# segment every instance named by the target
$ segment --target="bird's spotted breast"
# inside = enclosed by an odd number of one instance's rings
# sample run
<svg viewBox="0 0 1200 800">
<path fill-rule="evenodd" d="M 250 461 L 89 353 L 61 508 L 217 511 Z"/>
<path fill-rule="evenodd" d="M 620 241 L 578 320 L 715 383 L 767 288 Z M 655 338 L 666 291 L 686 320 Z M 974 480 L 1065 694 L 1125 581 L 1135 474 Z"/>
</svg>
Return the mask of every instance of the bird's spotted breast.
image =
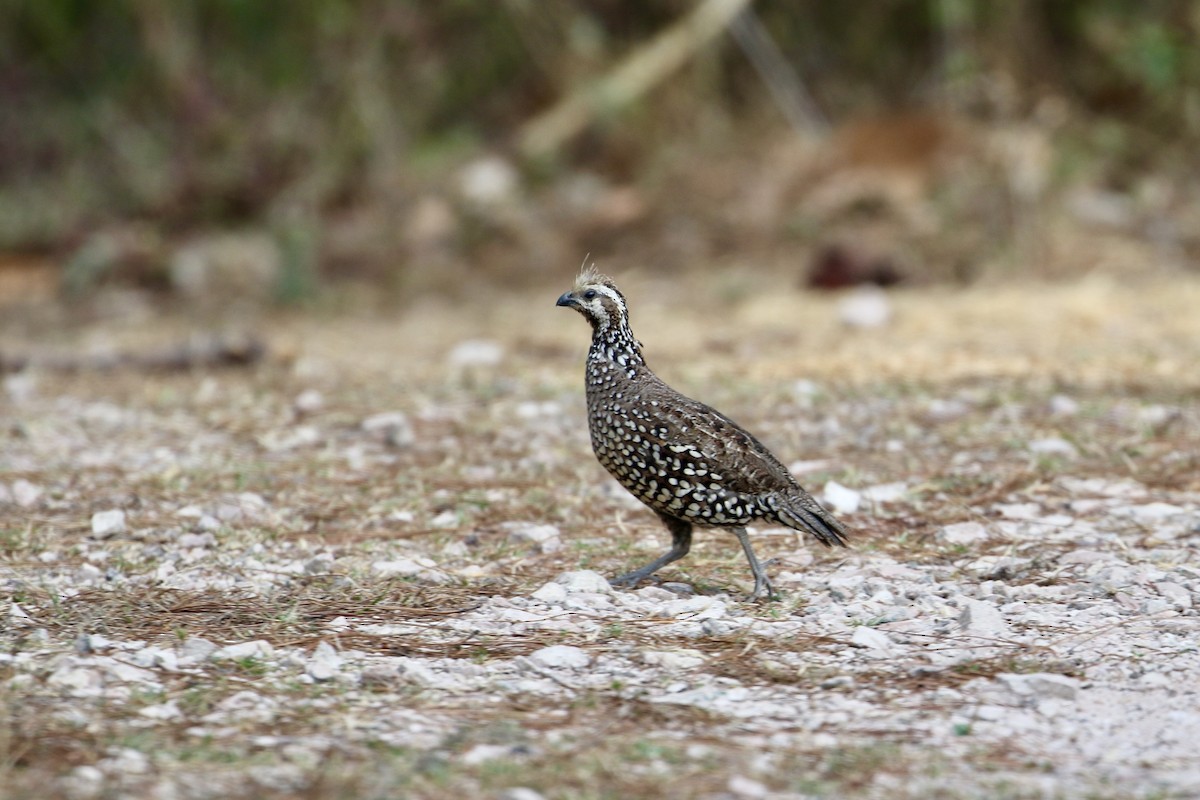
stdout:
<svg viewBox="0 0 1200 800">
<path fill-rule="evenodd" d="M 722 485 L 722 474 L 714 470 L 709 458 L 693 444 L 681 439 L 681 425 L 661 413 L 657 402 L 627 399 L 628 391 L 617 390 L 607 394 L 589 392 L 590 429 L 594 451 L 601 464 L 632 494 L 654 510 L 701 524 L 719 525 L 744 524 L 763 515 L 763 509 L 751 499 Z"/>
</svg>

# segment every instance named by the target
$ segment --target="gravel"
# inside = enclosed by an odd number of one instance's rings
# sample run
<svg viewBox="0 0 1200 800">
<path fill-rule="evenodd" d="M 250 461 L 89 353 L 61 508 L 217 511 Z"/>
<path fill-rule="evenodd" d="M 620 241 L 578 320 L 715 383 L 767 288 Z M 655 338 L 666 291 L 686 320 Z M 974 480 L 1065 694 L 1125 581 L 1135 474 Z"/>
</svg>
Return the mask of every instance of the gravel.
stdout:
<svg viewBox="0 0 1200 800">
<path fill-rule="evenodd" d="M 615 590 L 606 578 L 665 551 L 666 537 L 654 517 L 617 499 L 589 460 L 578 390 L 550 381 L 536 394 L 487 378 L 484 369 L 525 356 L 489 340 L 467 340 L 448 352 L 455 373 L 404 397 L 403 410 L 357 402 L 359 387 L 311 362 L 277 390 L 234 381 L 213 390 L 194 377 L 148 393 L 135 380 L 101 400 L 63 385 L 10 408 L 13 429 L 0 456 L 0 531 L 3 537 L 0 680 L 21 745 L 63 796 L 227 797 L 311 792 L 347 763 L 346 781 L 386 775 L 516 800 L 554 797 L 557 771 L 607 763 L 609 772 L 570 773 L 572 781 L 658 780 L 709 772 L 708 797 L 1196 796 L 1200 786 L 1200 493 L 1185 466 L 1199 415 L 1194 403 L 1040 393 L 992 402 L 982 388 L 903 397 L 784 386 L 771 401 L 779 414 L 756 427 L 777 441 L 807 441 L 823 459 L 800 462 L 804 475 L 856 530 L 851 550 L 826 551 L 781 528 L 758 527 L 753 536 L 784 601 L 752 606 L 741 553 L 722 532 L 700 532 L 694 553 L 647 586 Z M 1109 454 L 1137 446 L 1158 455 L 1134 469 Z M 861 472 L 837 471 L 843 457 Z"/>
</svg>

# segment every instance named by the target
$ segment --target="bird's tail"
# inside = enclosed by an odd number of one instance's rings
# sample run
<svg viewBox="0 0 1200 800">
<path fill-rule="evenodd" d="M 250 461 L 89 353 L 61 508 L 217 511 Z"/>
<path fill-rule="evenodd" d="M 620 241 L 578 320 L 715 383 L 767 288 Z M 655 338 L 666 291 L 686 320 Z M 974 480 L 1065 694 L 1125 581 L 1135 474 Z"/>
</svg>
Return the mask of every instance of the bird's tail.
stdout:
<svg viewBox="0 0 1200 800">
<path fill-rule="evenodd" d="M 842 524 L 820 505 L 816 500 L 805 492 L 771 497 L 771 504 L 780 522 L 787 526 L 797 530 L 813 534 L 818 541 L 827 546 L 847 546 L 848 531 Z"/>
</svg>

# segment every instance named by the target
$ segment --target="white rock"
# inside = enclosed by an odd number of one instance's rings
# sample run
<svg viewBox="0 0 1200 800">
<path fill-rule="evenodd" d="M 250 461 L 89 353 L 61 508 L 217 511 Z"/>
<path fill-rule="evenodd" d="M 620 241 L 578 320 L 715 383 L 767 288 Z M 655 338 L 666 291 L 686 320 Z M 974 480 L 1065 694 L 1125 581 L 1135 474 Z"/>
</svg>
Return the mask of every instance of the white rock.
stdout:
<svg viewBox="0 0 1200 800">
<path fill-rule="evenodd" d="M 1022 674 L 1002 673 L 995 676 L 996 680 L 1004 685 L 1017 695 L 1038 699 L 1055 698 L 1069 700 L 1075 700 L 1081 686 L 1080 681 L 1071 677 L 1054 673 L 1038 673 Z"/>
<path fill-rule="evenodd" d="M 184 550 L 197 549 L 203 549 L 215 546 L 218 542 L 212 532 L 206 532 L 204 533 L 185 533 L 180 535 L 176 538 L 175 543 L 179 548 Z"/>
<path fill-rule="evenodd" d="M 457 527 L 459 523 L 459 514 L 453 510 L 447 509 L 434 516 L 430 521 L 430 526 L 434 528 L 447 529 Z"/>
<path fill-rule="evenodd" d="M 212 514 L 220 523 L 232 523 L 239 522 L 246 514 L 240 503 L 222 502 L 217 505 Z"/>
<path fill-rule="evenodd" d="M 770 793 L 769 789 L 762 783 L 741 775 L 734 775 L 729 778 L 727 785 L 729 792 L 738 798 L 746 798 L 750 800 L 757 800 L 768 797 Z"/>
<path fill-rule="evenodd" d="M 272 645 L 265 640 L 255 640 L 221 647 L 214 651 L 209 656 L 211 660 L 237 660 L 247 658 L 269 659 L 275 657 L 275 651 Z"/>
<path fill-rule="evenodd" d="M 987 703 L 979 706 L 975 712 L 975 717 L 980 720 L 987 721 L 996 721 L 1001 719 L 1009 713 L 1009 709 L 1005 708 L 1004 706 Z"/>
<path fill-rule="evenodd" d="M 1161 672 L 1145 672 L 1138 680 L 1138 685 L 1150 688 L 1158 688 L 1163 689 L 1171 687 L 1174 682 L 1170 676 Z"/>
<path fill-rule="evenodd" d="M 1058 562 L 1061 565 L 1074 564 L 1092 564 L 1104 561 L 1111 561 L 1116 558 L 1112 553 L 1085 548 L 1070 551 L 1059 557 Z"/>
<path fill-rule="evenodd" d="M 1080 408 L 1079 403 L 1069 396 L 1060 394 L 1053 396 L 1050 400 L 1050 413 L 1057 416 L 1073 416 L 1079 412 Z"/>
<path fill-rule="evenodd" d="M 307 674 L 318 682 L 325 682 L 333 679 L 338 675 L 344 662 L 343 658 L 338 653 L 328 642 L 322 641 L 315 647 L 306 667 Z"/>
<path fill-rule="evenodd" d="M 1164 598 L 1149 598 L 1143 601 L 1139 607 L 1140 612 L 1147 615 L 1154 615 L 1171 609 L 1175 606 L 1172 602 Z"/>
<path fill-rule="evenodd" d="M 591 656 L 581 648 L 567 645 L 554 645 L 537 650 L 529 655 L 530 660 L 543 667 L 574 669 L 586 667 L 591 663 Z"/>
<path fill-rule="evenodd" d="M 492 340 L 467 340 L 460 343 L 451 350 L 448 359 L 451 365 L 457 367 L 488 367 L 498 365 L 504 358 L 504 348 L 500 343 Z"/>
<path fill-rule="evenodd" d="M 1030 451 L 1037 454 L 1050 455 L 1058 455 L 1072 458 L 1078 456 L 1078 450 L 1072 443 L 1060 437 L 1047 437 L 1030 441 L 1028 446 Z"/>
<path fill-rule="evenodd" d="M 323 554 L 306 561 L 303 568 L 304 573 L 310 575 L 319 575 L 331 572 L 334 562 L 333 558 L 327 554 Z"/>
<path fill-rule="evenodd" d="M 241 492 L 236 497 L 236 503 L 244 515 L 254 520 L 259 520 L 264 517 L 269 508 L 267 501 L 259 494 L 252 492 Z"/>
<path fill-rule="evenodd" d="M 663 616 L 672 616 L 686 619 L 690 621 L 696 621 L 723 618 L 727 613 L 727 607 L 725 603 L 710 596 L 694 596 L 673 601 L 661 608 L 659 613 Z"/>
<path fill-rule="evenodd" d="M 1156 582 L 1154 586 L 1160 594 L 1178 608 L 1191 608 L 1193 604 L 1191 593 L 1185 588 L 1177 583 L 1169 582 Z"/>
<path fill-rule="evenodd" d="M 247 689 L 235 693 L 225 698 L 218 703 L 216 708 L 222 711 L 239 711 L 256 710 L 274 705 L 275 701 L 256 692 Z"/>
<path fill-rule="evenodd" d="M 222 527 L 222 522 L 216 516 L 206 513 L 198 518 L 195 524 L 197 529 L 211 533 L 212 532 L 219 531 Z"/>
<path fill-rule="evenodd" d="M 47 686 L 65 691 L 76 696 L 89 696 L 99 693 L 103 687 L 103 677 L 99 670 L 89 668 L 73 666 L 64 666 L 54 671 L 46 680 Z"/>
<path fill-rule="evenodd" d="M 854 630 L 851 640 L 851 644 L 856 647 L 882 651 L 892 651 L 895 647 L 894 643 L 885 632 L 869 626 L 858 626 Z"/>
<path fill-rule="evenodd" d="M 385 688 L 398 682 L 401 674 L 397 668 L 383 664 L 372 664 L 364 667 L 360 673 L 359 680 L 363 686 Z"/>
<path fill-rule="evenodd" d="M 591 570 L 580 570 L 562 573 L 555 578 L 554 582 L 560 585 L 569 593 L 592 593 L 611 594 L 613 590 L 607 579 L 603 575 Z"/>
<path fill-rule="evenodd" d="M 315 681 L 320 682 L 327 682 L 334 679 L 339 673 L 339 668 L 335 665 L 325 661 L 315 661 L 315 660 L 306 665 L 306 674 Z"/>
<path fill-rule="evenodd" d="M 108 538 L 126 531 L 126 521 L 125 512 L 120 509 L 112 509 L 93 513 L 91 520 L 92 537 L 100 539 Z"/>
<path fill-rule="evenodd" d="M 705 663 L 705 656 L 698 650 L 687 648 L 680 648 L 669 650 L 645 650 L 641 652 L 641 658 L 647 665 L 660 667 L 669 671 L 699 667 Z"/>
<path fill-rule="evenodd" d="M 396 673 L 404 680 L 424 686 L 435 687 L 447 683 L 446 676 L 439 674 L 421 659 L 407 657 L 403 657 L 397 660 Z"/>
<path fill-rule="evenodd" d="M 1139 409 L 1136 415 L 1137 420 L 1144 425 L 1152 427 L 1158 427 L 1180 416 L 1180 411 L 1177 407 L 1166 406 L 1158 404 L 1152 404 Z"/>
<path fill-rule="evenodd" d="M 500 527 L 507 532 L 509 540 L 516 542 L 528 542 L 540 544 L 559 537 L 561 533 L 556 526 L 548 524 L 538 524 L 526 522 L 505 522 Z"/>
<path fill-rule="evenodd" d="M 268 452 L 283 452 L 317 444 L 322 438 L 321 430 L 317 426 L 311 425 L 293 425 L 280 429 L 268 430 L 258 437 L 259 442 Z"/>
<path fill-rule="evenodd" d="M 824 391 L 820 385 L 814 381 L 802 378 L 797 380 L 792 383 L 791 388 L 792 395 L 798 400 L 809 401 L 821 395 Z"/>
<path fill-rule="evenodd" d="M 549 418 L 561 416 L 563 412 L 562 404 L 552 401 L 545 401 L 541 402 L 531 401 L 525 401 L 516 406 L 516 416 L 521 419 L 529 420 Z"/>
<path fill-rule="evenodd" d="M 944 526 L 939 531 L 936 537 L 945 542 L 951 544 L 967 545 L 981 542 L 987 539 L 988 535 L 986 528 L 979 522 L 963 522 Z"/>
<path fill-rule="evenodd" d="M 498 796 L 498 800 L 545 800 L 544 795 L 531 788 L 525 787 L 513 787 L 501 791 Z"/>
<path fill-rule="evenodd" d="M 159 647 L 150 646 L 139 649 L 131 655 L 131 661 L 137 666 L 147 668 L 159 668 L 169 672 L 177 669 L 179 658 L 175 652 Z"/>
<path fill-rule="evenodd" d="M 802 475 L 814 472 L 825 470 L 833 466 L 833 461 L 829 459 L 816 459 L 812 460 L 802 460 L 791 462 L 788 466 L 788 470 L 795 475 Z"/>
<path fill-rule="evenodd" d="M 63 780 L 65 794 L 72 800 L 89 800 L 102 794 L 105 778 L 103 771 L 93 765 L 80 765 L 72 770 Z"/>
<path fill-rule="evenodd" d="M 957 419 L 969 413 L 971 406 L 959 399 L 950 399 L 934 398 L 927 403 L 926 413 L 931 419 L 944 422 Z"/>
<path fill-rule="evenodd" d="M 189 636 L 179 647 L 179 657 L 181 661 L 196 662 L 206 660 L 220 647 L 214 643 L 201 637 L 195 637 Z"/>
<path fill-rule="evenodd" d="M 17 505 L 23 508 L 28 508 L 36 504 L 43 494 L 43 490 L 38 486 L 24 479 L 17 479 L 11 486 L 11 494 L 13 499 Z"/>
<path fill-rule="evenodd" d="M 859 508 L 862 501 L 862 494 L 856 490 L 846 487 L 835 481 L 829 481 L 824 486 L 822 496 L 823 501 L 837 512 L 841 514 L 854 514 Z"/>
<path fill-rule="evenodd" d="M 95 658 L 95 663 L 113 677 L 124 683 L 156 684 L 156 672 L 146 669 L 116 658 L 103 656 Z"/>
<path fill-rule="evenodd" d="M 993 555 L 984 555 L 965 565 L 964 570 L 973 575 L 990 578 L 1001 578 L 1018 572 L 1028 567 L 1031 560 L 1009 556 Z"/>
<path fill-rule="evenodd" d="M 315 413 L 324 407 L 325 403 L 324 396 L 319 390 L 309 388 L 303 391 L 293 400 L 293 406 L 296 411 L 305 414 Z"/>
<path fill-rule="evenodd" d="M 462 754 L 459 758 L 460 762 L 468 766 L 475 766 L 493 760 L 509 757 L 514 752 L 511 746 L 488 744 L 477 744 Z"/>
<path fill-rule="evenodd" d="M 147 754 L 132 748 L 120 748 L 111 756 L 100 761 L 97 766 L 106 773 L 112 775 L 137 775 L 144 774 L 150 770 L 151 765 L 150 758 Z"/>
<path fill-rule="evenodd" d="M 407 415 L 399 411 L 377 413 L 364 419 L 360 426 L 363 431 L 384 437 L 387 443 L 395 447 L 409 447 L 415 442 L 415 433 Z"/>
<path fill-rule="evenodd" d="M 854 598 L 864 586 L 866 580 L 864 576 L 854 571 L 840 570 L 829 577 L 826 584 L 830 594 L 835 600 L 844 601 Z M 851 570 L 855 568 L 847 568 Z"/>
<path fill-rule="evenodd" d="M 1037 520 L 1042 516 L 1043 512 L 1041 506 L 1035 503 L 1000 503 L 995 505 L 995 509 L 1006 519 L 1030 521 Z"/>
<path fill-rule="evenodd" d="M 851 327 L 862 328 L 878 328 L 890 323 L 892 316 L 892 309 L 890 301 L 886 294 L 876 287 L 862 287 L 855 290 L 840 301 L 838 307 L 838 316 L 842 323 Z"/>
<path fill-rule="evenodd" d="M 97 651 L 110 650 L 114 648 L 115 643 L 103 634 L 95 633 L 89 634 L 81 634 L 76 640 L 75 648 L 78 653 L 85 654 L 89 654 Z"/>
<path fill-rule="evenodd" d="M 1164 502 L 1153 502 L 1146 504 L 1125 506 L 1114 508 L 1113 513 L 1124 516 L 1129 516 L 1139 521 L 1148 523 L 1157 522 L 1185 513 L 1185 509 L 1177 505 Z"/>
<path fill-rule="evenodd" d="M 3 387 L 13 404 L 22 404 L 34 399 L 37 395 L 39 379 L 36 372 L 31 371 L 25 371 L 5 376 L 2 382 Z"/>
<path fill-rule="evenodd" d="M 567 590 L 562 584 L 555 582 L 551 582 L 544 585 L 530 595 L 532 597 L 548 604 L 560 604 L 567 598 Z"/>
<path fill-rule="evenodd" d="M 397 559 L 376 561 L 371 564 L 371 571 L 377 575 L 384 577 L 409 577 L 414 576 L 426 570 L 427 566 L 412 558 L 403 557 Z"/>
<path fill-rule="evenodd" d="M 303 767 L 299 764 L 278 764 L 253 765 L 246 768 L 246 776 L 253 785 L 274 795 L 295 796 L 301 792 L 307 786 L 309 779 Z M 296 750 L 294 745 L 292 748 L 283 748 L 290 758 L 295 756 L 287 750 Z"/>
<path fill-rule="evenodd" d="M 1071 192 L 1066 199 L 1065 206 L 1080 222 L 1100 228 L 1124 229 L 1132 225 L 1136 215 L 1136 207 L 1134 201 L 1128 195 L 1112 190 L 1084 188 Z"/>
<path fill-rule="evenodd" d="M 459 177 L 459 189 L 464 198 L 476 204 L 484 206 L 492 206 L 508 201 L 514 197 L 519 184 L 519 176 L 514 166 L 506 159 L 493 155 L 487 155 L 470 162 L 462 168 Z"/>
<path fill-rule="evenodd" d="M 991 603 L 970 598 L 962 598 L 962 604 L 963 608 L 959 618 L 960 623 L 967 632 L 977 636 L 995 637 L 1002 638 L 1010 635 L 1011 631 L 1001 612 Z"/>
<path fill-rule="evenodd" d="M 864 488 L 861 493 L 864 499 L 872 503 L 885 503 L 894 502 L 903 499 L 907 491 L 907 484 L 903 482 L 893 482 Z"/>
<path fill-rule="evenodd" d="M 138 710 L 138 715 L 145 718 L 161 721 L 180 719 L 183 715 L 181 711 L 174 700 L 163 703 L 146 706 Z"/>
</svg>

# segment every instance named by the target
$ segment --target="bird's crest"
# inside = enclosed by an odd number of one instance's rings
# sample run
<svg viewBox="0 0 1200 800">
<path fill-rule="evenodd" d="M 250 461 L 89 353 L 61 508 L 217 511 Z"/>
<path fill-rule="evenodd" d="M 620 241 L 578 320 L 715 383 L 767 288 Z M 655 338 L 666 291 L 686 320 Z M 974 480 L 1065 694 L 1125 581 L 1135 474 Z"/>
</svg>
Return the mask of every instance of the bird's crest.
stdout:
<svg viewBox="0 0 1200 800">
<path fill-rule="evenodd" d="M 599 272 L 593 262 L 589 264 L 586 258 L 584 264 L 575 282 L 574 287 L 575 291 L 580 291 L 585 287 L 591 285 L 602 285 L 610 288 L 616 290 L 616 286 L 613 280 L 609 277 Z"/>
</svg>

